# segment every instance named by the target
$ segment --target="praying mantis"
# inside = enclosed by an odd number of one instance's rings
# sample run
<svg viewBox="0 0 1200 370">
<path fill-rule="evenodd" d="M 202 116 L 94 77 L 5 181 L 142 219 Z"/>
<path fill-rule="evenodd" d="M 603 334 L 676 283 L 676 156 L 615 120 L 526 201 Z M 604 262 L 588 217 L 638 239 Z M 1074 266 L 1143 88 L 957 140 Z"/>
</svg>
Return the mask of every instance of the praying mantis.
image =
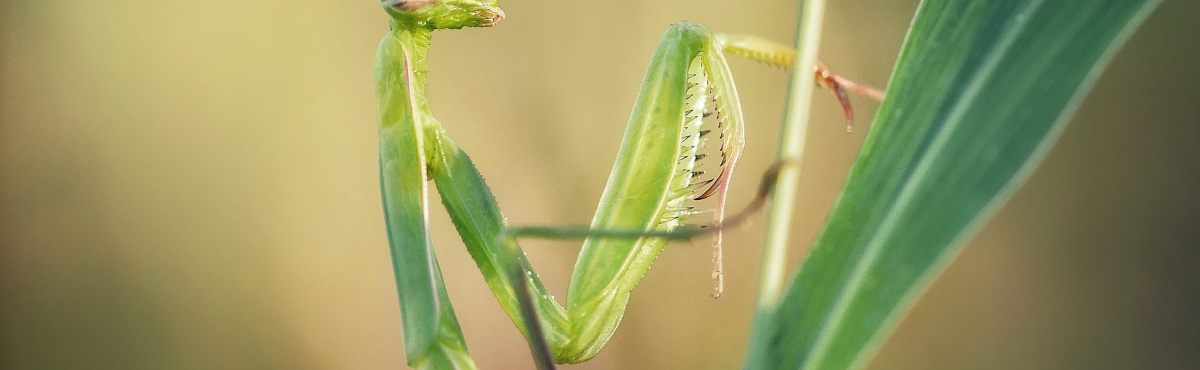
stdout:
<svg viewBox="0 0 1200 370">
<path fill-rule="evenodd" d="M 622 318 L 630 293 L 670 239 L 687 238 L 705 232 L 714 233 L 717 291 L 720 295 L 719 246 L 725 221 L 724 202 L 744 144 L 744 124 L 737 92 L 723 53 L 738 55 L 776 65 L 791 66 L 792 49 L 753 37 L 718 35 L 699 25 L 682 21 L 670 27 L 656 49 L 637 98 L 615 163 L 591 226 L 579 228 L 509 228 L 490 190 L 466 153 L 452 141 L 430 111 L 425 95 L 426 57 L 432 30 L 495 26 L 505 15 L 494 0 L 383 0 L 382 5 L 391 18 L 390 30 L 379 45 L 375 68 L 379 113 L 381 189 L 387 230 L 402 310 L 402 321 L 408 364 L 415 368 L 475 368 L 444 286 L 428 233 L 429 181 L 433 183 L 459 234 L 498 301 L 538 353 L 558 363 L 579 363 L 594 357 L 610 338 Z M 534 273 L 515 240 L 519 236 L 585 238 L 571 279 L 565 307 L 556 302 Z M 819 66 L 817 82 L 835 91 L 846 112 L 848 129 L 852 119 L 845 89 L 878 96 L 879 92 L 838 77 Z M 714 179 L 698 181 L 697 162 L 705 157 L 703 142 L 715 130 L 720 141 L 721 171 Z M 716 196 L 713 226 L 707 232 L 682 223 L 702 213 L 684 202 Z M 719 127 L 706 128 L 703 118 L 711 100 Z"/>
</svg>

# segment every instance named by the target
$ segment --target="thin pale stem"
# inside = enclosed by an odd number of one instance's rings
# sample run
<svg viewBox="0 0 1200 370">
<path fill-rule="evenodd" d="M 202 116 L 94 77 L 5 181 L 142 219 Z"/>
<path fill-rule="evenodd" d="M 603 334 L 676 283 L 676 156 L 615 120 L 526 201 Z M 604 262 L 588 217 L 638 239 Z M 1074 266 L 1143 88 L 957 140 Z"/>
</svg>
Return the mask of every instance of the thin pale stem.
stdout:
<svg viewBox="0 0 1200 370">
<path fill-rule="evenodd" d="M 824 0 L 801 0 L 801 12 L 796 31 L 795 47 L 799 52 L 790 73 L 789 87 L 781 132 L 778 156 L 780 161 L 793 162 L 795 164 L 781 168 L 768 206 L 767 234 L 765 239 L 759 289 L 751 335 L 749 358 L 761 358 L 770 347 L 767 343 L 773 334 L 774 315 L 783 289 L 788 242 L 799 181 L 813 94 L 815 87 L 813 70 L 816 64 L 825 4 Z M 751 360 L 747 363 L 752 369 L 757 362 Z"/>
<path fill-rule="evenodd" d="M 799 179 L 812 99 L 815 87 L 813 74 L 805 71 L 812 71 L 816 62 L 825 3 L 823 0 L 802 1 L 801 22 L 797 25 L 796 48 L 799 52 L 790 73 L 788 97 L 781 131 L 778 157 L 781 162 L 790 162 L 794 165 L 781 167 L 769 204 L 767 234 L 764 244 L 763 265 L 757 304 L 758 310 L 774 311 L 783 287 L 786 253 Z"/>
</svg>

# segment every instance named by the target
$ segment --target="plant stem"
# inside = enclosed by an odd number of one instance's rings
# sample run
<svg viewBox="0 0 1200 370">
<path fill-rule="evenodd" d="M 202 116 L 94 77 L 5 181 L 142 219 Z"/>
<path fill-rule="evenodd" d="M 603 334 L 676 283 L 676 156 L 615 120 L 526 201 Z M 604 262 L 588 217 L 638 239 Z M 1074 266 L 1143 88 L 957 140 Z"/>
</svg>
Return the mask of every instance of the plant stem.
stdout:
<svg viewBox="0 0 1200 370">
<path fill-rule="evenodd" d="M 788 242 L 806 138 L 812 98 L 815 87 L 813 72 L 818 52 L 825 0 L 801 0 L 802 8 L 796 32 L 796 48 L 799 52 L 790 73 L 788 94 L 780 136 L 778 160 L 788 165 L 782 166 L 769 204 L 767 234 L 764 244 L 763 265 L 757 304 L 759 310 L 774 310 L 782 290 Z"/>
<path fill-rule="evenodd" d="M 812 98 L 815 87 L 813 71 L 818 51 L 825 4 L 824 0 L 801 0 L 801 11 L 796 29 L 795 47 L 798 51 L 789 79 L 789 85 L 779 143 L 778 160 L 788 164 L 781 167 L 769 204 L 767 234 L 765 239 L 759 289 L 750 347 L 750 368 L 769 351 L 767 344 L 769 337 L 773 335 L 773 318 L 784 283 L 787 249 L 807 132 Z"/>
</svg>

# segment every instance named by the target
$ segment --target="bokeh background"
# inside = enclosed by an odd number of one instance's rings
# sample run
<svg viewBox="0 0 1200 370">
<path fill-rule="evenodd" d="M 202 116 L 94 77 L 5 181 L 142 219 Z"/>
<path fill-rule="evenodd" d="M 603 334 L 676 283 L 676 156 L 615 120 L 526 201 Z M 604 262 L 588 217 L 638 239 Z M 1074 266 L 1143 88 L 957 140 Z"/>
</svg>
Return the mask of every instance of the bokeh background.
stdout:
<svg viewBox="0 0 1200 370">
<path fill-rule="evenodd" d="M 394 369 L 403 367 L 400 319 L 378 197 L 372 62 L 388 20 L 375 1 L 266 0 L 262 1 L 6 1 L 0 2 L 0 369 Z M 1118 55 L 1042 167 L 922 297 L 872 363 L 870 369 L 1200 369 L 1198 249 L 1200 245 L 1200 46 L 1200 2 L 1168 0 L 1157 10 Z M 438 32 L 430 55 L 429 98 L 436 115 L 479 166 L 511 221 L 520 224 L 586 223 L 601 192 L 638 85 L 659 35 L 673 22 L 687 18 L 720 31 L 756 34 L 787 42 L 792 34 L 796 5 L 793 1 L 507 1 L 501 4 L 510 16 L 495 28 Z M 757 279 L 763 221 L 730 232 L 726 253 L 728 284 L 725 298 L 711 300 L 707 242 L 676 243 L 663 254 L 635 292 L 621 328 L 599 357 L 577 369 L 731 369 L 741 364 Z M 486 369 L 528 368 L 531 362 L 522 338 L 494 301 L 439 205 L 431 216 L 437 252 L 473 356 Z M 829 6 L 821 57 L 845 76 L 883 86 L 916 1 L 833 1 Z M 823 223 L 877 105 L 857 97 L 860 132 L 846 135 L 834 99 L 819 93 L 794 233 L 793 267 Z M 773 155 L 784 90 L 783 72 L 750 62 L 731 60 L 747 114 L 750 147 L 731 201 L 744 205 Z M 529 242 L 525 247 L 542 278 L 562 297 L 577 249 L 575 243 Z"/>
</svg>

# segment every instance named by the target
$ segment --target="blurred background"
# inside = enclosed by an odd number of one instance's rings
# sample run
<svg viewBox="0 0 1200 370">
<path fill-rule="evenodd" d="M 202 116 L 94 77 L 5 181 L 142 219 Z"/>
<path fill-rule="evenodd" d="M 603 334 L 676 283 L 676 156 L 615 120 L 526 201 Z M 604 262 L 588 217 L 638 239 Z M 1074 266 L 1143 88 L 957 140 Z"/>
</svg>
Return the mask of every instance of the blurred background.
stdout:
<svg viewBox="0 0 1200 370">
<path fill-rule="evenodd" d="M 375 1 L 7 1 L 0 2 L 0 369 L 396 369 L 404 366 L 399 312 L 379 203 L 372 62 L 388 20 Z M 873 369 L 1200 369 L 1200 287 L 1196 264 L 1200 239 L 1200 93 L 1199 2 L 1166 0 L 1120 52 L 1043 166 L 922 297 L 869 367 Z M 790 1 L 507 1 L 501 4 L 509 16 L 495 28 L 438 32 L 430 55 L 429 98 L 434 112 L 487 178 L 509 220 L 517 224 L 586 224 L 599 198 L 645 67 L 659 37 L 669 24 L 685 18 L 719 31 L 755 34 L 790 43 L 797 5 Z M 571 369 L 731 369 L 741 364 L 758 273 L 762 218 L 728 234 L 726 297 L 712 301 L 708 242 L 676 243 L 663 254 L 635 292 L 620 330 L 594 361 Z M 474 358 L 485 369 L 529 368 L 526 344 L 492 297 L 439 205 L 432 208 L 433 236 L 447 284 Z M 917 1 L 833 1 L 829 6 L 821 55 L 837 72 L 870 84 L 884 85 Z M 822 92 L 817 97 L 790 264 L 794 267 L 824 221 L 877 105 L 855 97 L 861 130 L 846 135 L 835 99 Z M 750 127 L 744 169 L 731 194 L 734 208 L 749 202 L 759 174 L 773 158 L 784 90 L 783 71 L 731 58 Z M 528 242 L 525 249 L 548 286 L 562 298 L 578 244 Z"/>
</svg>

